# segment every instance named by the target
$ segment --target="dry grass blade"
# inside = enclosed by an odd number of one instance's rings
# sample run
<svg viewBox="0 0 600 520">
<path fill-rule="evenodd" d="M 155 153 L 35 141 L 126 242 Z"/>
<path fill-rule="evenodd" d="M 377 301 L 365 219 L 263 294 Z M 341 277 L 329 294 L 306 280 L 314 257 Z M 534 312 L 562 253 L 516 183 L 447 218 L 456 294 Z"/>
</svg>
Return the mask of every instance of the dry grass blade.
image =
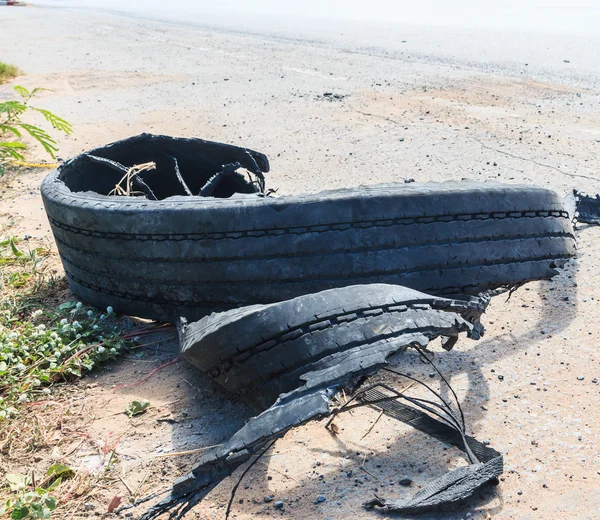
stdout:
<svg viewBox="0 0 600 520">
<path fill-rule="evenodd" d="M 362 435 L 360 440 L 362 440 L 372 431 L 374 427 L 383 415 L 383 409 L 379 414 L 375 421 L 374 421 L 364 434 Z"/>
<path fill-rule="evenodd" d="M 145 195 L 143 192 L 134 190 L 133 185 L 135 179 L 138 174 L 142 172 L 156 169 L 156 162 L 148 162 L 137 165 L 134 165 L 129 168 L 126 173 L 117 184 L 114 189 L 109 192 L 109 196 L 113 196 L 117 195 L 130 197 L 135 196 Z"/>
<path fill-rule="evenodd" d="M 360 469 L 382 484 L 385 484 L 382 480 L 375 475 L 364 467 L 364 462 L 363 460 L 363 465 L 360 466 Z"/>
<path fill-rule="evenodd" d="M 199 453 L 211 449 L 216 448 L 221 446 L 221 444 L 215 445 L 189 450 L 176 452 L 170 452 L 157 455 L 154 457 L 155 459 L 159 458 L 172 457 L 181 456 Z"/>
</svg>

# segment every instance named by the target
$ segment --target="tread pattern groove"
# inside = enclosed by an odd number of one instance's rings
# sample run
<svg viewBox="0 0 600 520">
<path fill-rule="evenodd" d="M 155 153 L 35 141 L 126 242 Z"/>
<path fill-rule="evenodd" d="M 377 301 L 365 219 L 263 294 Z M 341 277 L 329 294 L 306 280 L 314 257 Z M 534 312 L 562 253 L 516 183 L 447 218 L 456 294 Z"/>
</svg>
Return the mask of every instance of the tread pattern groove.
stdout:
<svg viewBox="0 0 600 520">
<path fill-rule="evenodd" d="M 353 272 L 338 276 L 322 278 L 317 276 L 313 277 L 304 276 L 300 278 L 259 279 L 247 280 L 222 280 L 200 281 L 193 282 L 194 286 L 202 285 L 210 287 L 231 285 L 242 286 L 250 286 L 260 284 L 278 285 L 283 286 L 289 284 L 305 284 L 317 282 L 325 283 L 353 279 L 360 280 L 372 278 L 433 272 L 443 269 L 465 269 L 496 266 L 502 266 L 558 260 L 572 258 L 570 253 L 549 255 L 533 256 L 508 261 L 504 258 L 487 262 L 467 263 L 468 262 L 450 264 L 446 262 L 434 265 L 422 266 L 415 266 L 410 268 L 394 269 L 385 271 Z M 186 280 L 177 282 L 172 280 L 164 281 L 158 281 L 149 279 L 133 280 L 129 277 L 121 277 L 104 273 L 79 266 L 71 261 L 64 253 L 60 253 L 61 259 L 68 264 L 84 273 L 93 275 L 97 277 L 104 277 L 111 281 L 120 281 L 124 283 L 137 283 L 159 287 L 163 286 L 168 287 L 189 286 L 191 282 Z"/>
<path fill-rule="evenodd" d="M 55 237 L 56 242 L 70 249 L 78 254 L 91 256 L 95 259 L 101 259 L 125 261 L 137 263 L 183 263 L 187 264 L 194 263 L 215 263 L 237 261 L 243 262 L 248 261 L 266 260 L 278 258 L 309 258 L 313 256 L 332 256 L 343 252 L 347 252 L 347 248 L 319 250 L 313 250 L 309 252 L 299 252 L 295 254 L 289 254 L 253 255 L 211 258 L 188 258 L 145 257 L 139 256 L 134 259 L 126 256 L 113 256 L 99 253 L 95 251 L 87 251 L 80 248 L 74 247 Z M 523 235 L 516 234 L 512 235 L 502 235 L 491 237 L 484 237 L 466 238 L 459 240 L 437 240 L 417 242 L 405 242 L 401 244 L 389 246 L 358 247 L 351 250 L 350 254 L 390 251 L 399 250 L 409 247 L 415 249 L 441 245 L 479 244 L 484 243 L 498 242 L 508 240 L 525 240 L 549 238 L 561 238 L 574 239 L 574 234 L 566 232 L 545 232 Z M 324 242 L 324 247 L 330 244 Z"/>
<path fill-rule="evenodd" d="M 452 215 L 440 215 L 420 217 L 358 221 L 330 224 L 320 224 L 307 227 L 298 227 L 255 229 L 250 229 L 231 232 L 205 233 L 161 234 L 138 233 L 140 234 L 118 233 L 90 230 L 69 225 L 59 221 L 49 216 L 50 223 L 59 228 L 72 233 L 97 238 L 102 238 L 145 241 L 150 240 L 155 241 L 214 240 L 248 238 L 258 238 L 266 236 L 275 236 L 283 234 L 311 234 L 353 228 L 384 227 L 394 225 L 411 225 L 421 223 L 446 222 L 465 220 L 498 220 L 520 218 L 546 217 L 569 219 L 568 212 L 560 210 L 524 210 L 519 212 L 478 214 L 468 213 Z"/>
</svg>

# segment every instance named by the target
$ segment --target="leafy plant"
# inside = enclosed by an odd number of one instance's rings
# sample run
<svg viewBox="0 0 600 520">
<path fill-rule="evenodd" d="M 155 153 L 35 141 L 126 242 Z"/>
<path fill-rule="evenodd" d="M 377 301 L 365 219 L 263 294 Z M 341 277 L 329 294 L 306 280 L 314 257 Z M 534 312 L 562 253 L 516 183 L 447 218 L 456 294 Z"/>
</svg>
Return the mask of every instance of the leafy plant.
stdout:
<svg viewBox="0 0 600 520">
<path fill-rule="evenodd" d="M 57 500 L 49 494 L 57 489 L 63 478 L 73 477 L 74 473 L 72 469 L 61 464 L 53 464 L 46 473 L 46 479 L 37 486 L 32 483 L 32 476 L 17 474 L 8 474 L 4 477 L 15 497 L 7 500 L 4 507 L 0 507 L 0 515 L 5 516 L 9 511 L 11 520 L 38 519 L 46 519 L 51 517 L 51 512 L 57 508 Z"/>
<path fill-rule="evenodd" d="M 123 325 L 112 316 L 90 309 L 84 308 L 81 303 L 70 302 L 60 306 L 55 310 L 36 310 L 28 320 L 4 312 L 0 326 L 0 422 L 18 413 L 17 406 L 33 400 L 44 399 L 50 392 L 47 386 L 58 381 L 81 377 L 84 372 L 109 359 L 114 359 L 128 342 L 121 337 Z"/>
<path fill-rule="evenodd" d="M 33 467 L 22 469 L 24 460 L 33 453 L 41 454 L 40 446 L 47 449 L 62 442 L 55 439 L 55 426 L 58 415 L 53 415 L 52 402 L 60 401 L 73 390 L 63 383 L 76 380 L 86 372 L 119 355 L 153 328 L 146 325 L 138 326 L 128 318 L 119 318 L 110 306 L 101 311 L 61 296 L 65 280 L 47 276 L 50 251 L 34 245 L 34 239 L 27 242 L 11 237 L 3 239 L 0 235 L 0 458 L 0 518 L 20 519 L 67 518 L 66 511 L 74 497 L 81 498 L 103 477 L 87 475 L 58 462 L 52 463 L 42 478 L 36 478 Z M 110 469 L 117 459 L 115 451 L 118 440 L 108 438 L 100 450 L 103 456 L 111 455 L 105 467 Z M 112 499 L 112 509 L 118 508 L 118 500 Z M 63 430 L 63 435 L 70 435 L 68 427 Z M 73 478 L 73 483 L 59 484 Z M 72 493 L 65 488 L 78 490 Z M 138 408 L 145 408 L 141 401 Z"/>
<path fill-rule="evenodd" d="M 49 254 L 49 251 L 41 247 L 32 248 L 25 252 L 18 249 L 17 240 L 13 236 L 5 239 L 0 239 L 0 293 L 8 294 L 11 288 L 16 289 L 25 286 L 29 281 L 39 282 L 43 277 L 42 266 Z"/>
<path fill-rule="evenodd" d="M 41 488 L 37 488 L 33 491 L 27 492 L 18 497 L 14 503 L 8 502 L 6 509 L 7 511 L 12 509 L 10 520 L 39 519 L 46 519 L 51 517 L 51 511 L 55 510 L 57 506 L 57 502 L 55 498 L 49 495 L 50 494 Z M 3 511 L 0 508 L 0 513 Z"/>
<path fill-rule="evenodd" d="M 22 141 L 24 135 L 28 135 L 40 144 L 52 159 L 56 159 L 57 143 L 47 131 L 40 127 L 23 121 L 22 116 L 29 111 L 40 113 L 55 130 L 69 134 L 73 131 L 71 124 L 48 110 L 29 105 L 31 101 L 39 91 L 48 90 L 37 88 L 31 91 L 21 86 L 15 86 L 14 90 L 19 95 L 19 99 L 0 102 L 0 168 L 10 160 L 25 161 L 24 153 L 28 145 Z"/>
<path fill-rule="evenodd" d="M 84 371 L 88 371 L 98 364 L 117 357 L 121 350 L 130 344 L 129 339 L 135 334 L 125 330 L 132 324 L 126 320 L 118 319 L 110 306 L 104 312 L 93 308 L 85 308 L 81 302 L 69 301 L 57 306 L 53 305 L 35 309 L 16 304 L 12 298 L 3 295 L 0 305 L 0 422 L 18 414 L 19 406 L 36 399 L 45 399 L 50 392 L 48 386 L 58 381 L 81 377 Z M 3 293 L 12 287 L 19 287 L 35 279 L 41 257 L 32 252 L 26 253 L 20 250 L 14 237 L 0 241 L 0 265 L 11 267 L 0 272 L 0 279 Z"/>
</svg>

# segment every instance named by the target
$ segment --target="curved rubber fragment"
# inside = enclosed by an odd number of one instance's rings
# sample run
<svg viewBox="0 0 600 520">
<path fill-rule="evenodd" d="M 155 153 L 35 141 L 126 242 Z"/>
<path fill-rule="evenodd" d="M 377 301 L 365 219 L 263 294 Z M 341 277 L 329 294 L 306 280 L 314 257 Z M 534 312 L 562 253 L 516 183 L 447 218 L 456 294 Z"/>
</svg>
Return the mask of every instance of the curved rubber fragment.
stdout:
<svg viewBox="0 0 600 520">
<path fill-rule="evenodd" d="M 328 290 L 273 304 L 258 305 L 229 312 L 216 313 L 190 324 L 182 320 L 180 326 L 181 356 L 210 375 L 227 389 L 239 395 L 255 408 L 264 409 L 273 404 L 280 395 L 304 388 L 309 391 L 319 381 L 333 381 L 343 374 L 353 372 L 356 367 L 378 366 L 385 363 L 387 357 L 401 350 L 412 341 L 425 345 L 433 337 L 443 336 L 454 340 L 461 331 L 477 338 L 484 332 L 479 320 L 489 300 L 473 298 L 461 300 L 431 296 L 405 287 L 381 284 L 370 284 Z"/>
<path fill-rule="evenodd" d="M 436 479 L 409 498 L 392 501 L 388 501 L 377 498 L 364 504 L 367 509 L 378 507 L 382 512 L 391 513 L 421 513 L 459 502 L 466 499 L 477 489 L 501 474 L 503 470 L 502 455 L 487 462 L 474 464 L 451 471 Z"/>
<path fill-rule="evenodd" d="M 575 199 L 576 210 L 575 217 L 577 222 L 597 225 L 600 224 L 600 195 L 595 195 L 594 197 L 582 194 L 576 190 L 573 190 L 573 195 Z"/>
<path fill-rule="evenodd" d="M 437 183 L 383 184 L 292 196 L 270 197 L 248 192 L 264 191 L 264 173 L 270 169 L 266 156 L 252 150 L 199 140 L 145 134 L 92 150 L 65 162 L 42 182 L 41 195 L 71 290 L 84 301 L 101 308 L 111 305 L 117 312 L 172 322 L 183 316 L 193 321 L 214 312 L 259 303 L 275 302 L 342 286 L 377 283 L 399 284 L 432 294 L 474 293 L 552 276 L 576 252 L 570 218 L 556 192 L 537 187 L 466 181 Z M 124 175 L 108 165 L 118 163 L 127 167 L 152 161 L 157 167 L 138 176 L 158 200 L 141 197 L 107 196 Z M 230 171 L 239 164 L 252 174 L 252 182 Z"/>
<path fill-rule="evenodd" d="M 347 341 L 341 338 L 340 329 L 331 329 L 340 340 L 332 350 L 330 342 L 313 339 L 311 356 L 301 357 L 307 353 L 304 343 L 299 343 L 282 347 L 302 365 L 284 376 L 276 373 L 269 382 L 257 370 L 247 384 L 239 387 L 239 396 L 258 407 L 265 402 L 264 411 L 252 419 L 227 442 L 206 452 L 191 472 L 175 482 L 170 496 L 147 511 L 141 518 L 147 520 L 155 518 L 167 511 L 191 508 L 222 480 L 269 442 L 282 436 L 290 429 L 312 420 L 328 416 L 336 411 L 330 405 L 331 398 L 342 389 L 351 393 L 370 376 L 386 365 L 397 363 L 403 350 L 410 345 L 425 347 L 433 339 L 440 336 L 454 337 L 462 333 L 477 339 L 482 332 L 479 317 L 485 310 L 487 300 L 456 300 L 434 297 L 398 286 L 375 285 L 349 287 L 296 298 L 290 301 L 215 314 L 191 324 L 184 322 L 180 329 L 182 356 L 202 368 L 209 366 L 227 373 L 233 365 L 231 361 L 243 346 L 252 345 L 260 338 L 261 344 L 285 336 L 285 330 L 300 330 L 325 320 L 333 328 L 341 324 L 332 317 L 355 315 L 362 311 L 367 313 L 363 317 L 341 322 Z M 452 431 L 445 435 L 442 423 L 415 408 L 402 404 L 403 408 L 413 410 L 409 421 L 400 414 L 391 415 L 451 443 L 455 440 Z M 449 478 L 456 483 L 447 486 L 446 497 L 451 497 L 455 489 L 462 497 L 469 492 L 471 486 L 479 485 L 479 480 L 456 474 Z M 382 308 L 391 308 L 395 324 L 392 334 L 387 336 L 381 327 Z M 225 354 L 225 360 L 220 356 L 229 339 L 237 336 L 243 340 Z M 238 388 L 235 382 L 224 376 L 216 379 L 228 388 Z M 420 495 L 416 500 L 429 507 Z M 311 332 L 322 331 L 329 327 L 318 327 Z M 362 341 L 353 339 L 361 335 Z"/>
</svg>

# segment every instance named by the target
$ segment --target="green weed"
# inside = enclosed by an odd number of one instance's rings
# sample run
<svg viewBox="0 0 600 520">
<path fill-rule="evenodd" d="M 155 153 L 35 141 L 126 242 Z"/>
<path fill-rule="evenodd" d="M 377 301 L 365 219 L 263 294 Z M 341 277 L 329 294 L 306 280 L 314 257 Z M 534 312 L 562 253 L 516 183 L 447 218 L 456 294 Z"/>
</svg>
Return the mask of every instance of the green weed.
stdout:
<svg viewBox="0 0 600 520">
<path fill-rule="evenodd" d="M 4 63 L 5 62 L 0 62 L 0 84 L 4 83 L 14 78 L 20 74 L 19 70 L 16 66 Z"/>
<path fill-rule="evenodd" d="M 42 398 L 50 392 L 49 385 L 61 380 L 67 380 L 78 377 L 98 364 L 116 357 L 129 342 L 122 335 L 132 324 L 130 319 L 118 319 L 110 306 L 104 311 L 84 306 L 81 302 L 70 301 L 57 305 L 45 305 L 35 297 L 46 284 L 44 275 L 40 268 L 48 253 L 41 248 L 32 249 L 27 252 L 22 251 L 13 237 L 0 241 L 0 284 L 8 289 L 21 289 L 26 286 L 31 289 L 25 293 L 2 291 L 4 295 L 0 301 L 0 422 L 18 413 L 18 405 Z"/>
<path fill-rule="evenodd" d="M 25 161 L 25 153 L 27 145 L 22 138 L 27 135 L 39 143 L 51 158 L 56 159 L 57 143 L 47 131 L 40 127 L 23 121 L 23 117 L 26 112 L 37 112 L 56 130 L 69 135 L 72 130 L 71 124 L 48 110 L 32 106 L 30 103 L 37 93 L 46 89 L 35 88 L 31 91 L 21 86 L 15 86 L 14 90 L 18 95 L 19 99 L 0 102 L 0 174 L 9 161 Z"/>
</svg>

